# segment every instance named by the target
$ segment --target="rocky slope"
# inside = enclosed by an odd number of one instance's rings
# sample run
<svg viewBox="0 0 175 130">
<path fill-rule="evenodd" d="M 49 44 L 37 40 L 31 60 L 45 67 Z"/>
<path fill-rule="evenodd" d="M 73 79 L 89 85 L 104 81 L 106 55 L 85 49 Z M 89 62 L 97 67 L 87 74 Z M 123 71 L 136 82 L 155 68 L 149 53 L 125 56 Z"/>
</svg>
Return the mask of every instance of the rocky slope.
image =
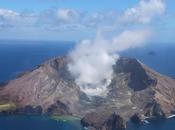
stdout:
<svg viewBox="0 0 175 130">
<path fill-rule="evenodd" d="M 0 106 L 6 104 L 15 104 L 16 109 L 12 111 L 11 109 L 3 110 L 0 109 L 0 112 L 4 114 L 14 113 L 35 114 L 60 115 L 71 115 L 81 117 L 83 125 L 93 130 L 123 130 L 127 121 L 131 119 L 135 122 L 140 122 L 140 120 L 148 117 L 155 118 L 165 118 L 171 115 L 175 112 L 175 81 L 174 79 L 160 74 L 154 71 L 135 59 L 124 58 L 120 58 L 113 67 L 114 72 L 112 80 L 107 90 L 107 97 L 89 97 L 77 86 L 67 68 L 68 60 L 66 57 L 58 57 L 45 62 L 36 69 L 30 72 L 25 73 L 16 79 L 8 82 L 8 83 L 3 85 L 0 89 Z"/>
</svg>

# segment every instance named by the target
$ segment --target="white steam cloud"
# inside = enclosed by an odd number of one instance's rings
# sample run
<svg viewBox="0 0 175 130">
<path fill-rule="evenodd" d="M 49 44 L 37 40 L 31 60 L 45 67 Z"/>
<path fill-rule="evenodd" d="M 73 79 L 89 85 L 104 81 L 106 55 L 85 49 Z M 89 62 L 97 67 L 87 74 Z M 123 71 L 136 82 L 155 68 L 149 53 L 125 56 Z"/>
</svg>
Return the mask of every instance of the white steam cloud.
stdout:
<svg viewBox="0 0 175 130">
<path fill-rule="evenodd" d="M 82 91 L 89 95 L 105 95 L 106 93 L 106 86 L 109 85 L 113 72 L 112 66 L 114 65 L 116 61 L 119 57 L 118 53 L 128 49 L 144 45 L 145 44 L 147 39 L 149 39 L 151 32 L 149 29 L 138 29 L 134 30 L 125 30 L 109 39 L 106 38 L 101 34 L 105 32 L 99 33 L 97 33 L 96 39 L 92 40 L 84 40 L 76 46 L 74 50 L 69 54 L 71 61 L 68 65 L 69 70 L 76 80 L 76 82 L 80 87 Z M 124 13 L 124 17 L 129 14 L 129 18 L 133 17 L 134 16 L 135 18 L 135 14 L 138 14 L 136 20 L 144 22 L 141 20 L 147 20 L 143 23 L 149 22 L 156 14 L 160 14 L 161 11 L 157 11 L 156 8 L 160 10 L 160 4 L 162 7 L 162 11 L 164 10 L 163 6 L 163 2 L 159 0 L 151 0 L 147 1 L 143 0 L 134 8 L 130 9 Z M 149 10 L 146 8 L 151 8 L 153 12 L 148 12 L 145 16 L 145 11 Z M 134 13 L 126 13 L 131 10 L 131 11 L 134 10 Z M 151 2 L 153 5 L 150 5 Z M 153 7 L 154 6 L 154 10 L 152 9 Z M 128 22 L 130 21 L 129 19 Z"/>
<path fill-rule="evenodd" d="M 115 63 L 119 56 L 117 53 L 125 50 L 132 47 L 135 47 L 143 45 L 139 43 L 145 43 L 145 42 L 148 37 L 150 33 L 148 30 L 129 30 L 131 31 L 126 31 L 122 32 L 119 36 L 114 37 L 110 40 L 104 39 L 103 36 L 102 36 L 98 34 L 95 40 L 85 40 L 80 43 L 76 47 L 70 54 L 71 62 L 68 67 L 73 76 L 76 78 L 76 82 L 81 88 L 81 89 L 89 95 L 105 95 L 106 86 L 110 83 L 110 81 L 113 71 L 112 67 Z"/>
</svg>

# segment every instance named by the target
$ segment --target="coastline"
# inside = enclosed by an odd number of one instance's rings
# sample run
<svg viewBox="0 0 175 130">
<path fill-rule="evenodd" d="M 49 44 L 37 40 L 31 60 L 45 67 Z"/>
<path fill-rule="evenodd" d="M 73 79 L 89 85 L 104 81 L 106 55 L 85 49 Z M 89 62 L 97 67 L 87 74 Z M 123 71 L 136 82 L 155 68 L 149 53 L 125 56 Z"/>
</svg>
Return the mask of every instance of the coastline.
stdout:
<svg viewBox="0 0 175 130">
<path fill-rule="evenodd" d="M 73 116 L 65 115 L 67 116 L 51 116 L 50 118 L 58 122 L 66 123 L 70 124 L 75 127 L 78 129 L 76 130 L 82 130 L 86 129 L 82 126 L 81 122 L 81 118 Z"/>
</svg>

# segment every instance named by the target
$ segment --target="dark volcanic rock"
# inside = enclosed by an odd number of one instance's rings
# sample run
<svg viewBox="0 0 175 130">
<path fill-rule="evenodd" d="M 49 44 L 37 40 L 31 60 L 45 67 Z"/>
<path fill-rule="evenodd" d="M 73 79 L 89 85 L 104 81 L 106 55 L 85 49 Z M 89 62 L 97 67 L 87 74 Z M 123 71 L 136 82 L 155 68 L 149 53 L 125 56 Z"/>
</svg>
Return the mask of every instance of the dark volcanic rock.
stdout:
<svg viewBox="0 0 175 130">
<path fill-rule="evenodd" d="M 69 61 L 66 57 L 59 57 L 50 60 L 41 65 L 36 69 L 21 76 L 16 79 L 12 80 L 5 84 L 0 89 L 0 107 L 4 104 L 9 104 L 14 103 L 16 106 L 16 111 L 1 111 L 1 113 L 8 113 L 12 114 L 17 113 L 23 113 L 30 114 L 34 113 L 52 115 L 70 115 L 77 116 L 82 118 L 82 124 L 89 127 L 89 128 L 105 130 L 112 130 L 114 129 L 119 130 L 124 128 L 124 122 L 127 122 L 131 118 L 133 122 L 138 123 L 145 118 L 165 118 L 169 116 L 174 113 L 175 109 L 175 79 L 162 75 L 152 70 L 140 62 L 135 59 L 124 58 L 120 58 L 113 67 L 114 72 L 109 86 L 107 86 L 107 96 L 105 97 L 98 96 L 89 98 L 86 94 L 82 92 L 80 88 L 74 81 L 74 79 L 71 75 L 68 70 L 67 65 Z"/>
<path fill-rule="evenodd" d="M 111 115 L 107 120 L 104 125 L 102 129 L 105 130 L 125 130 L 126 126 L 126 124 L 122 117 L 120 115 L 116 115 L 115 113 Z"/>
<path fill-rule="evenodd" d="M 59 101 L 56 101 L 58 102 L 50 106 L 47 110 L 47 114 L 50 115 L 71 115 L 71 113 L 69 113 L 69 108 L 63 103 Z"/>
<path fill-rule="evenodd" d="M 93 112 L 86 115 L 81 121 L 82 125 L 88 128 L 96 130 L 125 130 L 126 127 L 125 122 L 121 116 L 114 113 L 103 111 L 99 112 Z"/>
<path fill-rule="evenodd" d="M 139 91 L 145 89 L 149 86 L 155 84 L 156 84 L 156 79 L 153 79 L 147 74 L 145 68 L 144 70 L 142 66 L 136 59 L 132 59 L 122 58 L 123 59 L 119 59 L 114 67 L 114 72 L 119 73 L 124 73 L 130 75 L 128 81 L 128 86 L 132 88 L 135 91 Z"/>
<path fill-rule="evenodd" d="M 147 104 L 144 111 L 145 111 L 145 116 L 150 117 L 161 118 L 165 118 L 165 115 L 160 105 L 161 104 L 159 104 L 155 101 L 156 102 L 149 103 Z"/>
<path fill-rule="evenodd" d="M 136 124 L 140 124 L 142 121 L 140 115 L 137 113 L 135 114 L 131 117 L 131 121 Z"/>
</svg>

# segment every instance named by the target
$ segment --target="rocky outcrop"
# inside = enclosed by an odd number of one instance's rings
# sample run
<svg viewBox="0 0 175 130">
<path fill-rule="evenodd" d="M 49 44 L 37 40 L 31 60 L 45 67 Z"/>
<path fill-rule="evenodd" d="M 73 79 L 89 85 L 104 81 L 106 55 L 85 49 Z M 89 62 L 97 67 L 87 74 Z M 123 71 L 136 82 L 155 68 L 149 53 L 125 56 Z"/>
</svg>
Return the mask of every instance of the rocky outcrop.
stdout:
<svg viewBox="0 0 175 130">
<path fill-rule="evenodd" d="M 97 97 L 90 97 L 81 91 L 80 87 L 74 82 L 74 77 L 72 77 L 68 70 L 67 65 L 69 61 L 66 57 L 59 57 L 50 60 L 41 65 L 36 69 L 30 72 L 25 73 L 16 79 L 12 80 L 5 84 L 3 84 L 0 90 L 0 105 L 3 104 L 14 103 L 16 106 L 16 111 L 13 112 L 28 114 L 37 113 L 41 114 L 54 115 L 70 115 L 77 116 L 82 118 L 82 124 L 92 129 L 111 130 L 115 129 L 118 130 L 125 128 L 125 122 L 129 121 L 131 118 L 133 122 L 140 123 L 143 119 L 148 118 L 165 118 L 169 116 L 174 113 L 175 109 L 175 79 L 162 75 L 154 71 L 135 59 L 125 58 L 120 58 L 113 67 L 114 72 L 109 86 L 107 86 L 107 96 L 105 97 L 95 96 Z"/>
<path fill-rule="evenodd" d="M 69 108 L 67 107 L 68 106 L 63 103 L 59 101 L 57 101 L 56 104 L 51 105 L 47 110 L 46 114 L 49 115 L 53 116 L 54 115 L 69 115 L 72 113 L 69 113 Z"/>
<path fill-rule="evenodd" d="M 152 85 L 156 85 L 156 79 L 153 79 L 155 78 L 149 76 L 146 72 L 146 71 L 142 66 L 136 59 L 132 59 L 128 60 L 127 58 L 122 58 L 121 60 L 120 58 L 114 67 L 114 71 L 116 74 L 125 73 L 125 74 L 129 74 L 128 81 L 128 86 L 135 91 L 138 91 L 146 89 L 147 87 Z"/>
<path fill-rule="evenodd" d="M 93 112 L 86 115 L 81 121 L 82 125 L 90 129 L 97 130 L 95 129 L 100 130 L 125 130 L 126 127 L 126 123 L 121 116 L 116 114 L 117 113 L 105 112 L 107 111 L 103 111 L 99 112 Z"/>
<path fill-rule="evenodd" d="M 132 116 L 130 117 L 132 118 L 130 118 L 133 123 L 137 124 L 141 124 L 142 120 L 142 119 L 139 114 L 140 113 L 136 113 Z"/>
<path fill-rule="evenodd" d="M 145 111 L 145 114 L 144 115 L 148 117 L 163 118 L 165 118 L 165 115 L 162 109 L 160 104 L 159 104 L 155 101 L 151 103 L 149 103 L 147 104 L 144 111 Z"/>
<path fill-rule="evenodd" d="M 126 126 L 126 123 L 120 115 L 117 115 L 114 113 L 111 115 L 110 116 L 104 124 L 102 128 L 102 130 L 125 130 Z"/>
</svg>

